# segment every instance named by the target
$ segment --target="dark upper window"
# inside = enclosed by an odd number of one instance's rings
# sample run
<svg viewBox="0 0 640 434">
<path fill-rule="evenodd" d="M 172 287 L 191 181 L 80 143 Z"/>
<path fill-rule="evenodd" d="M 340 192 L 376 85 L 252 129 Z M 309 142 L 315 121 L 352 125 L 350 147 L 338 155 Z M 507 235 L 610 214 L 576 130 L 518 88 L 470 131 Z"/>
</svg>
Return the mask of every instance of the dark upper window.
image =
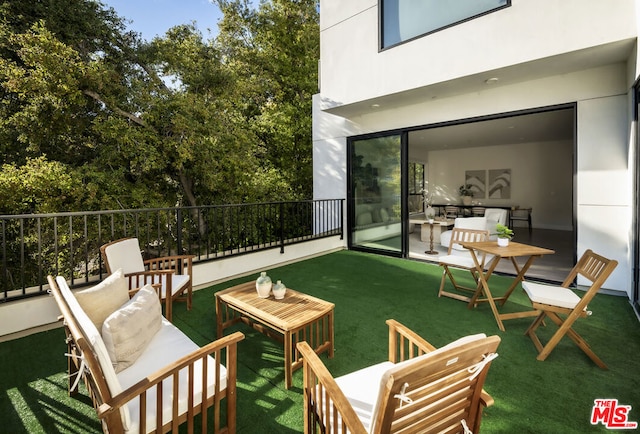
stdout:
<svg viewBox="0 0 640 434">
<path fill-rule="evenodd" d="M 511 5 L 511 0 L 457 0 L 453 1 L 443 0 L 380 0 L 381 8 L 381 49 L 387 48 L 417 37 L 427 34 L 497 10 Z"/>
</svg>

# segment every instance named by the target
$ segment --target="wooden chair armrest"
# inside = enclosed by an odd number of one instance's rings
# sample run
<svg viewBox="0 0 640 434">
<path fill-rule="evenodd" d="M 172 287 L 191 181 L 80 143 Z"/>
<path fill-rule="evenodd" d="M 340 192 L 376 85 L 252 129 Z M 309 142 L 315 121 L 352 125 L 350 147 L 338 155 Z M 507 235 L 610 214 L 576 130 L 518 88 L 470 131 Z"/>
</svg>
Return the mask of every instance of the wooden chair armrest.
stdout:
<svg viewBox="0 0 640 434">
<path fill-rule="evenodd" d="M 389 318 L 386 322 L 389 327 L 389 361 L 393 363 L 398 363 L 429 352 L 436 350 L 436 348 L 424 339 L 402 324 L 395 320 Z"/>
<path fill-rule="evenodd" d="M 486 408 L 494 404 L 494 399 L 483 389 L 482 388 L 480 399 L 481 404 Z"/>
<path fill-rule="evenodd" d="M 326 434 L 334 432 L 349 432 L 355 434 L 366 434 L 366 430 L 352 406 L 327 369 L 315 352 L 306 341 L 297 343 L 297 348 L 303 359 L 303 373 L 304 379 L 303 392 L 305 423 L 310 429 L 308 425 L 314 423 L 322 423 L 321 432 Z M 339 422 L 336 413 L 340 416 L 342 427 L 334 426 Z M 316 432 L 315 430 L 305 429 L 305 432 Z"/>
<path fill-rule="evenodd" d="M 227 349 L 226 360 L 227 376 L 227 387 L 235 387 L 235 378 L 237 355 L 237 343 L 244 339 L 244 334 L 240 332 L 236 332 L 230 335 L 225 336 L 185 356 L 171 364 L 141 380 L 115 396 L 108 402 L 101 404 L 97 410 L 99 419 L 102 418 L 117 410 L 125 404 L 138 396 L 155 387 L 164 380 L 177 374 L 183 368 L 194 365 L 198 360 L 202 360 L 213 353 L 216 363 L 222 363 L 222 350 Z M 216 390 L 221 382 L 216 378 Z M 147 403 L 151 405 L 156 405 L 153 403 Z M 220 371 L 216 369 L 217 374 Z"/>
</svg>

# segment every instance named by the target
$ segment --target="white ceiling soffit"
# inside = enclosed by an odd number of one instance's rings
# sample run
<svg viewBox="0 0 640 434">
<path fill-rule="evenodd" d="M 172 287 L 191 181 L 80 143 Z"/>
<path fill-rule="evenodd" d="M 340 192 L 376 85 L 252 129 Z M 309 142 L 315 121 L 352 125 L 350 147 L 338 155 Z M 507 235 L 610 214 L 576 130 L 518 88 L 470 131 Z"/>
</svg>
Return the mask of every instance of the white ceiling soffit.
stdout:
<svg viewBox="0 0 640 434">
<path fill-rule="evenodd" d="M 327 112 L 347 118 L 363 115 L 373 111 L 388 110 L 409 105 L 416 104 L 436 98 L 440 99 L 465 94 L 474 93 L 487 87 L 487 79 L 494 77 L 499 77 L 499 81 L 490 85 L 493 87 L 504 86 L 597 67 L 627 61 L 632 53 L 635 45 L 635 39 L 629 39 L 537 60 L 477 74 L 431 85 L 425 87 L 383 96 L 351 104 L 342 104 L 329 100 L 323 100 L 324 108 Z"/>
<path fill-rule="evenodd" d="M 556 141 L 562 141 L 573 140 L 574 130 L 574 118 L 573 109 L 564 109 L 509 117 L 433 128 L 409 132 L 409 147 L 415 150 L 415 147 L 426 148 L 431 151 L 436 150 L 448 150 L 473 147 Z"/>
</svg>

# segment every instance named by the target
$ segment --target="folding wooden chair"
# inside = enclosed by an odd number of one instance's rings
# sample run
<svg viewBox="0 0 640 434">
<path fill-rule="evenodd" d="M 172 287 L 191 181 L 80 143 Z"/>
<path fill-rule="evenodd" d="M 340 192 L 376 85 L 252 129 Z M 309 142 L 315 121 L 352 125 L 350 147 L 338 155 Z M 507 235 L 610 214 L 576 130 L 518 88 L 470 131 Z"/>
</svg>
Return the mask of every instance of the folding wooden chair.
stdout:
<svg viewBox="0 0 640 434">
<path fill-rule="evenodd" d="M 525 333 L 530 337 L 539 353 L 537 360 L 544 361 L 565 335 L 575 342 L 600 368 L 607 369 L 606 365 L 591 349 L 586 342 L 572 327 L 577 319 L 589 316 L 592 312 L 587 310 L 588 305 L 603 284 L 619 263 L 599 255 L 588 249 L 583 255 L 564 281 L 560 286 L 523 281 L 522 285 L 534 308 L 540 311 L 540 313 Z M 545 318 L 549 318 L 557 325 L 558 329 L 544 347 L 535 332 Z M 569 288 L 579 274 L 591 282 L 591 285 L 581 298 Z M 559 315 L 564 315 L 564 319 Z"/>
<path fill-rule="evenodd" d="M 460 245 L 461 242 L 476 242 L 487 241 L 489 237 L 489 230 L 469 229 L 459 228 L 453 227 L 452 233 L 447 255 L 442 256 L 438 258 L 439 265 L 443 267 L 443 271 L 438 296 L 445 296 L 469 303 L 472 294 L 476 291 L 479 278 L 475 264 L 468 250 Z M 468 270 L 471 274 L 476 283 L 476 287 L 469 287 L 459 284 L 452 273 L 450 268 Z M 445 283 L 447 276 L 457 291 L 470 291 L 471 295 L 467 296 L 458 293 L 444 291 Z M 483 267 L 487 258 L 483 252 L 480 260 Z"/>
<path fill-rule="evenodd" d="M 434 347 L 411 330 L 394 320 L 388 320 L 389 330 L 389 360 L 366 367 L 338 378 L 334 378 L 311 347 L 304 341 L 298 343 L 297 348 L 303 356 L 303 377 L 304 433 L 351 433 L 356 434 L 423 433 L 448 433 L 479 432 L 483 408 L 493 404 L 493 399 L 482 389 L 491 361 L 497 357 L 496 351 L 501 339 L 497 336 L 487 337 L 483 334 L 467 336 L 438 349 Z"/>
</svg>

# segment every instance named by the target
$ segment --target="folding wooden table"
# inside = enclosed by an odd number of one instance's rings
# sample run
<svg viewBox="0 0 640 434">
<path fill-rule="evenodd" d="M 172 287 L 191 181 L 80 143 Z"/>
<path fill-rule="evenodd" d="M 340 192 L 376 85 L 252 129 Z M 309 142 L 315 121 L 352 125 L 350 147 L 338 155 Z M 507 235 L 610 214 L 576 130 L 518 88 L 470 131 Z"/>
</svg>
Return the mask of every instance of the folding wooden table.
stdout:
<svg viewBox="0 0 640 434">
<path fill-rule="evenodd" d="M 479 279 L 478 286 L 474 294 L 470 299 L 468 307 L 473 308 L 478 302 L 488 302 L 501 331 L 505 331 L 502 320 L 535 316 L 539 313 L 537 310 L 500 314 L 494 301 L 501 301 L 502 307 L 518 284 L 524 280 L 525 274 L 535 259 L 547 254 L 554 254 L 554 250 L 518 243 L 512 241 L 505 247 L 498 246 L 496 241 L 485 241 L 483 242 L 460 242 L 462 246 L 470 250 L 471 256 L 475 264 Z M 492 296 L 488 282 L 500 260 L 509 258 L 518 274 L 506 292 L 504 296 L 496 298 Z M 476 255 L 476 250 L 493 256 L 485 273 Z M 515 259 L 517 257 L 529 257 L 521 269 Z M 479 298 L 482 294 L 486 298 Z"/>
</svg>

